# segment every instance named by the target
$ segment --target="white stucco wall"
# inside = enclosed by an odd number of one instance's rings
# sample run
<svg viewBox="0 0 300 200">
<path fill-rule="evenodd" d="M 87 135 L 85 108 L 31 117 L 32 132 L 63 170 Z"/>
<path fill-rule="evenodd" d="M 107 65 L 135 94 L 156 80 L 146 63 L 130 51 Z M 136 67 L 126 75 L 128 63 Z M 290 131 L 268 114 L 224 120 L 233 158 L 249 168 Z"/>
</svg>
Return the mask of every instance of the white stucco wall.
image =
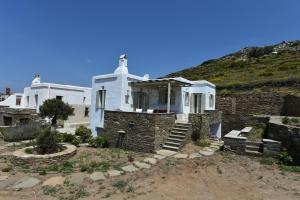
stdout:
<svg viewBox="0 0 300 200">
<path fill-rule="evenodd" d="M 0 102 L 0 106 L 8 107 L 13 108 L 21 108 L 21 105 L 16 105 L 16 102 L 17 98 L 22 98 L 22 95 L 24 94 L 16 93 L 11 95 L 8 98 L 3 101 Z"/>
</svg>

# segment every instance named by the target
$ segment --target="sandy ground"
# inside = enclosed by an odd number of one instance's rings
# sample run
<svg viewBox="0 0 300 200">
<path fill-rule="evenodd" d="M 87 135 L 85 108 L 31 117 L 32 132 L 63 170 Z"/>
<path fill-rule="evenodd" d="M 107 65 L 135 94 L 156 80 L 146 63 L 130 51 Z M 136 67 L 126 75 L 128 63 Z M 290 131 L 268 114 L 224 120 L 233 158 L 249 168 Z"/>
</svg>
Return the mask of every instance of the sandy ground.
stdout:
<svg viewBox="0 0 300 200">
<path fill-rule="evenodd" d="M 257 199 L 272 200 L 276 199 L 281 200 L 296 199 L 300 199 L 300 174 L 288 173 L 280 171 L 277 166 L 271 166 L 261 165 L 257 159 L 222 152 L 210 157 L 204 157 L 192 160 L 188 159 L 177 160 L 171 157 L 161 161 L 154 167 L 118 177 L 108 179 L 102 182 L 93 182 L 87 179 L 82 183 L 89 195 L 81 199 L 89 199 L 94 200 L 98 199 L 119 200 L 133 199 L 140 200 L 195 200 L 226 199 L 235 200 L 246 199 L 253 200 Z M 16 191 L 7 190 L 5 191 L 0 191 L 0 200 L 6 200 L 29 199 L 59 199 L 59 194 L 44 195 L 42 186 L 38 186 L 31 189 Z M 123 192 L 111 185 L 120 180 L 124 180 L 127 185 Z M 72 194 L 77 189 L 70 186 L 69 189 L 64 189 L 63 193 L 70 193 L 69 199 L 73 199 Z M 125 189 L 130 185 L 132 190 Z"/>
</svg>

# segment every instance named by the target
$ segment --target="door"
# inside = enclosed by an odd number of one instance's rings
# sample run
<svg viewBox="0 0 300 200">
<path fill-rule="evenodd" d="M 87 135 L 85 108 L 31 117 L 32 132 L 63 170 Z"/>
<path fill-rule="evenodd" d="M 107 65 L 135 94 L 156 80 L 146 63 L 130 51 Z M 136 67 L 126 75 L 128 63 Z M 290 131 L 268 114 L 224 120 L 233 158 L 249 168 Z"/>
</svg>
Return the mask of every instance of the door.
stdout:
<svg viewBox="0 0 300 200">
<path fill-rule="evenodd" d="M 194 113 L 202 113 L 202 103 L 203 105 L 202 98 L 202 94 L 200 93 L 195 93 L 191 95 L 191 112 Z"/>
</svg>

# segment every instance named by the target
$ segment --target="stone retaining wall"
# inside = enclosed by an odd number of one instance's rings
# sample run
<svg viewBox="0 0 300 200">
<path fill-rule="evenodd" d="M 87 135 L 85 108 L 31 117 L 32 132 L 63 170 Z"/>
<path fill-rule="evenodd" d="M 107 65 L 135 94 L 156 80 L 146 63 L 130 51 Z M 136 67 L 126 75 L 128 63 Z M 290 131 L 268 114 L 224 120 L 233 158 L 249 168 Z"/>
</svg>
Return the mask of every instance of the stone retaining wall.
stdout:
<svg viewBox="0 0 300 200">
<path fill-rule="evenodd" d="M 221 123 L 222 119 L 222 112 L 221 112 L 217 110 L 213 111 L 208 111 L 202 114 L 200 113 L 190 113 L 189 116 L 189 121 L 192 125 L 192 128 L 191 133 L 194 134 L 199 135 L 200 139 L 208 138 L 209 137 L 211 132 L 210 129 L 210 125 L 215 124 Z"/>
<path fill-rule="evenodd" d="M 300 97 L 291 95 L 283 95 L 275 93 L 262 93 L 258 94 L 248 93 L 243 94 L 225 94 L 217 95 L 216 102 L 216 108 L 226 114 L 252 115 L 277 115 L 296 116 L 300 116 Z"/>
<path fill-rule="evenodd" d="M 175 124 L 175 113 L 139 113 L 133 112 L 111 111 L 105 111 L 104 124 L 104 130 L 102 134 L 108 137 L 110 143 L 113 147 L 117 147 L 135 151 L 146 152 L 153 152 L 153 151 L 161 148 L 165 141 L 168 137 Z"/>
<path fill-rule="evenodd" d="M 268 137 L 275 140 L 281 141 L 282 145 L 289 153 L 293 158 L 293 159 L 296 163 L 300 164 L 300 153 L 299 155 L 300 149 L 300 127 L 291 126 L 287 125 L 281 123 L 281 118 L 277 117 L 272 117 L 269 124 L 268 133 Z"/>
<path fill-rule="evenodd" d="M 270 156 L 274 156 L 278 155 L 278 154 L 281 150 L 281 142 L 268 139 L 263 139 L 263 151 L 264 155 Z"/>
<path fill-rule="evenodd" d="M 224 137 L 223 139 L 224 143 L 224 147 L 227 149 L 229 149 L 236 152 L 236 153 L 241 154 L 245 153 L 246 145 L 246 137 Z"/>
</svg>

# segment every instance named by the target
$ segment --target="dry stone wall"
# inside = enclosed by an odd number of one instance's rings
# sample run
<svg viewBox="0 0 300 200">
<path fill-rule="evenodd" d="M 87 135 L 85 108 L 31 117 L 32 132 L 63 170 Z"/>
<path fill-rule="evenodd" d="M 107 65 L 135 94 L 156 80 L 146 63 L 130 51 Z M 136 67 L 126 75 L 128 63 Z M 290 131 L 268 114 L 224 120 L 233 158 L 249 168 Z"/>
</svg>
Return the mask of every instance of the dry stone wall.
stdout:
<svg viewBox="0 0 300 200">
<path fill-rule="evenodd" d="M 130 112 L 114 111 L 105 111 L 104 124 L 104 128 L 103 135 L 108 137 L 109 141 L 112 146 L 135 151 L 146 152 L 153 152 L 153 151 L 161 148 L 165 141 L 168 137 L 175 124 L 175 113 L 163 114 L 155 114 Z"/>
</svg>

